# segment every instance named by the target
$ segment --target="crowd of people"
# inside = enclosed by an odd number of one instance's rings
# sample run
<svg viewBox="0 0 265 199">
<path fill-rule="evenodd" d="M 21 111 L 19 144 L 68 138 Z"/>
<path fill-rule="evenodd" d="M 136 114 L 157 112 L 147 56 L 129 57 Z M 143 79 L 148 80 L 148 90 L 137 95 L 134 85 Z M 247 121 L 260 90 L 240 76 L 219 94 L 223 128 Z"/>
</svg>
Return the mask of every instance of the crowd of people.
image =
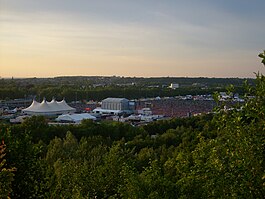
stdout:
<svg viewBox="0 0 265 199">
<path fill-rule="evenodd" d="M 151 110 L 154 115 L 163 115 L 167 117 L 185 117 L 198 114 L 211 112 L 216 104 L 214 101 L 198 100 L 187 100 L 172 98 L 167 99 L 155 100 L 138 101 L 136 106 L 136 110 L 139 110 L 143 108 L 150 108 Z"/>
</svg>

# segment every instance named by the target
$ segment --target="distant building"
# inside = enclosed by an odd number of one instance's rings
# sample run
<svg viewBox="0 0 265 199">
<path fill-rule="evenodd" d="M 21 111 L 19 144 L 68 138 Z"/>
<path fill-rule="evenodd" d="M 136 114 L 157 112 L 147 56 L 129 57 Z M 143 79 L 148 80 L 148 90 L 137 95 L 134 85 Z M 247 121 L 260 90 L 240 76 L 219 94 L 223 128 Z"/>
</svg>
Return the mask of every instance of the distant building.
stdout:
<svg viewBox="0 0 265 199">
<path fill-rule="evenodd" d="M 150 108 L 143 108 L 139 110 L 138 109 L 138 114 L 145 115 L 152 115 L 152 112 Z"/>
<path fill-rule="evenodd" d="M 12 100 L 0 101 L 0 107 L 16 108 L 19 107 L 26 107 L 30 105 L 32 101 L 32 99 L 16 99 Z"/>
<path fill-rule="evenodd" d="M 220 92 L 221 99 L 219 100 L 223 101 L 221 100 L 226 100 L 232 98 L 233 94 L 232 92 L 229 96 L 226 92 Z"/>
<path fill-rule="evenodd" d="M 169 88 L 174 89 L 175 89 L 179 88 L 179 84 L 177 83 L 171 83 L 169 87 Z"/>
<path fill-rule="evenodd" d="M 106 114 L 112 114 L 117 115 L 125 113 L 131 113 L 134 111 L 135 107 L 135 103 L 128 100 L 129 99 L 123 98 L 107 98 L 103 100 L 102 99 L 102 104 L 100 108 L 99 107 L 93 110 L 93 112 L 97 113 Z"/>
<path fill-rule="evenodd" d="M 102 104 L 101 108 L 103 109 L 116 110 L 129 110 L 129 100 L 125 98 L 108 98 L 103 100 L 102 99 Z"/>
<path fill-rule="evenodd" d="M 10 123 L 17 123 L 15 124 L 21 123 L 27 118 L 31 116 L 28 115 L 21 115 L 23 116 L 19 116 L 15 118 L 11 118 L 10 121 Z"/>
</svg>

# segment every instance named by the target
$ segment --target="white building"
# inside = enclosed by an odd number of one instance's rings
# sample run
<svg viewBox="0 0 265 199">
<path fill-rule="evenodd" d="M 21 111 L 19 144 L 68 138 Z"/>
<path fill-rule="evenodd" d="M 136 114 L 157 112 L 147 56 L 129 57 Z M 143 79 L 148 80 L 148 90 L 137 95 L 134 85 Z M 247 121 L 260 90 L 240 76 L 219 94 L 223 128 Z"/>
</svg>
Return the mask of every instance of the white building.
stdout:
<svg viewBox="0 0 265 199">
<path fill-rule="evenodd" d="M 224 101 L 232 98 L 233 94 L 232 92 L 229 96 L 226 92 L 220 92 L 220 97 L 221 97 L 220 101 Z"/>
<path fill-rule="evenodd" d="M 102 103 L 101 107 L 102 109 L 117 110 L 129 110 L 129 100 L 124 98 L 108 98 L 103 100 L 102 99 Z"/>
<path fill-rule="evenodd" d="M 177 83 L 171 83 L 169 87 L 169 88 L 174 89 L 179 88 L 179 84 Z"/>
<path fill-rule="evenodd" d="M 145 115 L 152 115 L 152 112 L 150 108 L 143 108 L 139 110 L 138 109 L 138 114 Z"/>
<path fill-rule="evenodd" d="M 116 115 L 124 113 L 131 113 L 134 109 L 133 105 L 132 104 L 128 99 L 124 98 L 107 98 L 103 100 L 102 101 L 101 107 L 99 107 L 93 110 L 94 113 L 107 114 L 112 114 Z"/>
</svg>

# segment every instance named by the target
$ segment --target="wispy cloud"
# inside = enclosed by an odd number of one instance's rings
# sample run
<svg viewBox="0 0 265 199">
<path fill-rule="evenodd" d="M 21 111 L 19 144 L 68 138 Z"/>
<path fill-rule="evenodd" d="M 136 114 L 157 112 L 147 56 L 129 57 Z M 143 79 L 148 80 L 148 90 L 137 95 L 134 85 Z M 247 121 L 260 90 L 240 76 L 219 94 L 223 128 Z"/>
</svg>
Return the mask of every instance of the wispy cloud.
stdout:
<svg viewBox="0 0 265 199">
<path fill-rule="evenodd" d="M 44 65 L 47 71 L 57 66 L 61 71 L 66 65 L 70 74 L 70 66 L 80 66 L 80 71 L 85 72 L 86 66 L 88 71 L 92 69 L 94 74 L 109 74 L 118 73 L 122 75 L 141 75 L 198 76 L 246 76 L 251 71 L 258 71 L 259 63 L 255 56 L 265 45 L 264 1 L 260 0 L 249 1 L 245 0 L 219 1 L 206 0 L 202 1 L 190 0 L 186 1 L 170 0 L 166 1 L 154 0 L 104 0 L 100 1 L 80 0 L 75 1 L 67 0 L 0 0 L 0 65 L 7 76 L 14 72 L 23 72 L 17 69 L 27 65 L 36 74 Z M 113 68 L 109 73 L 109 67 Z"/>
</svg>

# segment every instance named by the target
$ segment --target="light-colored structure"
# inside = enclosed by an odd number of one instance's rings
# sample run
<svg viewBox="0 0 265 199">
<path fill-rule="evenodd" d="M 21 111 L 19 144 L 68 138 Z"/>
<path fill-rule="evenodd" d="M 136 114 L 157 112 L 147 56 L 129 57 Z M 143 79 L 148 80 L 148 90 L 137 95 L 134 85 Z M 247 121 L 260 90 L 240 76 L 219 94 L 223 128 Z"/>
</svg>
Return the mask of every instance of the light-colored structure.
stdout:
<svg viewBox="0 0 265 199">
<path fill-rule="evenodd" d="M 138 109 L 138 114 L 145 115 L 152 115 L 152 112 L 150 108 L 143 108 L 139 110 Z"/>
<path fill-rule="evenodd" d="M 117 110 L 129 110 L 129 100 L 124 98 L 108 98 L 103 100 L 102 99 L 102 103 L 101 107 L 102 109 Z"/>
<path fill-rule="evenodd" d="M 10 123 L 21 123 L 27 118 L 31 116 L 25 115 L 21 115 L 23 116 L 19 116 L 13 119 L 10 119 Z"/>
<path fill-rule="evenodd" d="M 32 101 L 31 99 L 16 99 L 12 100 L 6 100 L 0 101 L 0 107 L 8 107 L 10 109 L 18 108 L 22 107 L 24 108 L 30 105 Z"/>
<path fill-rule="evenodd" d="M 93 116 L 87 113 L 82 113 L 80 114 L 66 114 L 58 116 L 58 118 L 56 118 L 56 121 L 61 122 L 75 123 L 79 123 L 83 120 L 85 119 L 96 120 L 96 117 Z"/>
<path fill-rule="evenodd" d="M 226 100 L 232 98 L 233 94 L 232 92 L 229 96 L 226 92 L 220 92 L 221 100 Z"/>
<path fill-rule="evenodd" d="M 126 113 L 131 113 L 134 109 L 134 108 L 131 104 L 129 100 L 125 98 L 107 98 L 103 100 L 102 101 L 101 107 L 99 107 L 93 110 L 94 113 L 107 114 L 111 114 L 116 115 Z"/>
<path fill-rule="evenodd" d="M 47 103 L 46 99 L 42 99 L 44 100 L 40 103 L 34 100 L 33 101 L 31 105 L 29 107 L 22 110 L 22 113 L 29 115 L 57 115 L 62 114 L 73 113 L 77 110 L 76 109 L 69 106 L 65 101 L 66 100 L 59 101 L 59 102 L 54 99 L 52 101 L 48 102 Z"/>
<path fill-rule="evenodd" d="M 177 83 L 171 83 L 169 87 L 169 88 L 174 89 L 175 89 L 179 88 L 179 84 Z"/>
</svg>

